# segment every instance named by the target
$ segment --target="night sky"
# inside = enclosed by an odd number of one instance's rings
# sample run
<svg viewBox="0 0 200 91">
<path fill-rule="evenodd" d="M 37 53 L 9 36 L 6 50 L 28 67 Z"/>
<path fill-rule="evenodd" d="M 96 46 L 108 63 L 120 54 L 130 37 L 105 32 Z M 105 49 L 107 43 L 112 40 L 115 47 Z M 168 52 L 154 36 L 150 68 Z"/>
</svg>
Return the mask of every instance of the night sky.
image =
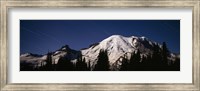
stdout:
<svg viewBox="0 0 200 91">
<path fill-rule="evenodd" d="M 168 48 L 171 52 L 180 53 L 180 21 L 178 20 L 20 20 L 20 54 L 24 53 L 45 54 L 49 51 L 54 51 L 58 49 L 67 44 L 71 48 L 77 50 L 79 50 L 83 48 L 88 48 L 91 44 L 99 42 L 108 37 L 112 35 L 120 35 L 128 37 L 131 36 L 137 36 L 139 37 L 144 36 L 151 40 L 152 40 L 161 44 L 163 43 L 161 42 L 166 42 Z"/>
</svg>

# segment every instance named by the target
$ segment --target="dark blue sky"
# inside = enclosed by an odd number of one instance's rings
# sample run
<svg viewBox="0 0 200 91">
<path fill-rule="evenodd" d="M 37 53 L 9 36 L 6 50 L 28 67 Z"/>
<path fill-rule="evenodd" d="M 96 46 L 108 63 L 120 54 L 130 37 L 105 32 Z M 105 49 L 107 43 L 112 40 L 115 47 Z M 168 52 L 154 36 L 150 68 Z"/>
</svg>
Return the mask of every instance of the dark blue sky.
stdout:
<svg viewBox="0 0 200 91">
<path fill-rule="evenodd" d="M 131 36 L 137 36 L 139 37 L 144 36 L 151 40 L 155 41 L 162 44 L 162 42 L 166 42 L 169 50 L 172 52 L 179 53 L 180 51 L 180 20 L 20 20 L 20 53 L 25 53 L 27 52 L 39 54 L 45 54 L 49 51 L 54 51 L 58 49 L 62 46 L 67 44 L 68 45 L 73 49 L 78 50 L 89 47 L 89 45 L 94 43 L 99 42 L 108 37 L 112 35 L 116 35 Z"/>
</svg>

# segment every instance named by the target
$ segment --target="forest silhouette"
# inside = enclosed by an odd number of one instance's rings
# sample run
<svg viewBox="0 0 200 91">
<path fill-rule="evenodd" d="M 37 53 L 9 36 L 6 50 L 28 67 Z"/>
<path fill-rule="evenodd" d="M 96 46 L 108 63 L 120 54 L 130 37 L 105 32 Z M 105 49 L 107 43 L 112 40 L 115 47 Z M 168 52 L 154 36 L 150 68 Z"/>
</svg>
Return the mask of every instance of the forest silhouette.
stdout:
<svg viewBox="0 0 200 91">
<path fill-rule="evenodd" d="M 87 63 L 83 55 L 80 53 L 75 63 L 71 62 L 71 60 L 67 57 L 60 57 L 57 63 L 57 65 L 52 59 L 52 52 L 48 52 L 47 55 L 46 60 L 41 62 L 40 65 L 40 66 L 34 68 L 29 64 L 25 64 L 21 63 L 20 66 L 20 70 L 23 71 L 180 71 L 180 58 L 176 57 L 176 59 L 174 60 L 169 59 L 170 53 L 165 42 L 163 42 L 161 49 L 158 45 L 154 45 L 153 48 L 153 52 L 151 55 L 147 55 L 145 56 L 140 54 L 142 53 L 138 50 L 135 51 L 131 53 L 131 57 L 129 58 L 128 59 L 127 55 L 123 55 L 121 61 L 120 59 L 121 65 L 118 66 L 120 67 L 115 68 L 109 63 L 109 59 L 107 50 L 100 50 L 100 51 L 95 64 L 93 65 L 90 63 L 96 60 L 89 60 Z"/>
</svg>

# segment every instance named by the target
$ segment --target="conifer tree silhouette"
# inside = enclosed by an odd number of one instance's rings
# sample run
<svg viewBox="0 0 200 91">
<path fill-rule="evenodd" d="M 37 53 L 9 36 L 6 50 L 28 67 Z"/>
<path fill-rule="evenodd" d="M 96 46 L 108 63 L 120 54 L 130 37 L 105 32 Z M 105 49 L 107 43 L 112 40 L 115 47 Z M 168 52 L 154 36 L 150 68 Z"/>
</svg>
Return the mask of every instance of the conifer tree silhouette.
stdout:
<svg viewBox="0 0 200 91">
<path fill-rule="evenodd" d="M 71 61 L 67 58 L 63 57 L 59 57 L 61 58 L 59 59 L 57 65 L 56 66 L 56 70 L 61 71 L 73 71 L 73 65 Z"/>
<path fill-rule="evenodd" d="M 79 71 L 87 71 L 88 70 L 86 60 L 85 62 L 85 58 L 82 59 L 82 54 L 78 56 L 80 57 L 77 58 L 76 66 L 76 70 Z"/>
<path fill-rule="evenodd" d="M 133 53 L 135 52 L 131 53 L 130 62 L 129 60 L 128 70 L 133 71 L 134 70 L 135 62 L 135 53 Z"/>
<path fill-rule="evenodd" d="M 99 53 L 97 62 L 94 69 L 96 71 L 106 71 L 110 70 L 110 65 L 108 60 L 110 59 L 108 59 L 107 50 L 100 50 L 100 53 Z"/>
<path fill-rule="evenodd" d="M 161 64 L 163 64 L 162 61 L 161 49 L 160 49 L 159 45 L 154 45 L 153 48 L 153 52 L 151 61 L 150 66 L 151 68 L 149 69 L 156 70 L 161 70 L 161 69 L 163 65 Z"/>
<path fill-rule="evenodd" d="M 163 42 L 162 47 L 162 57 L 164 64 L 163 62 L 164 66 L 170 65 L 171 63 L 169 62 L 171 61 L 166 58 L 169 56 L 169 51 L 165 42 Z"/>
<path fill-rule="evenodd" d="M 46 64 L 44 70 L 51 71 L 53 70 L 52 59 L 52 54 L 53 53 L 49 52 L 47 54 Z"/>
<path fill-rule="evenodd" d="M 89 59 L 88 64 L 88 71 L 91 71 L 91 64 Z"/>
<path fill-rule="evenodd" d="M 131 53 L 131 56 L 129 66 L 129 70 L 133 71 L 137 70 L 141 70 L 139 69 L 140 65 L 140 61 L 141 59 L 140 52 L 138 49 L 136 54 L 135 52 Z"/>
<path fill-rule="evenodd" d="M 123 57 L 122 59 L 122 63 L 120 69 L 122 71 L 128 71 L 129 69 L 128 65 L 129 66 L 128 60 L 127 59 Z"/>
</svg>

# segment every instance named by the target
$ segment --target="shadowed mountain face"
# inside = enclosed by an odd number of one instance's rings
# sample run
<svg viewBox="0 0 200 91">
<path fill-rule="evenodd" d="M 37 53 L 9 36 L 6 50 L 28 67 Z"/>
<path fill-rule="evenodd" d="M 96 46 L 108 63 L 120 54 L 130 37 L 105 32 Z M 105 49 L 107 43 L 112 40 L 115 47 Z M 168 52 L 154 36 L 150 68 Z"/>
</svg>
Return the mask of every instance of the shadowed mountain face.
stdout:
<svg viewBox="0 0 200 91">
<path fill-rule="evenodd" d="M 120 71 L 118 70 L 129 71 L 134 71 L 135 70 L 140 71 L 147 70 L 145 71 L 152 70 L 156 71 L 163 70 L 179 70 L 180 66 L 179 59 L 179 55 L 176 55 L 170 52 L 167 48 L 166 44 L 164 42 L 162 45 L 148 39 L 149 38 L 142 37 L 138 37 L 134 36 L 126 37 L 119 35 L 113 35 L 97 43 L 95 43 L 89 46 L 89 48 L 85 48 L 79 51 L 74 50 L 69 48 L 68 44 L 64 46 L 54 52 L 49 52 L 48 54 L 44 55 L 34 55 L 30 53 L 22 54 L 20 57 L 20 70 L 48 70 L 48 67 L 45 68 L 45 65 L 49 64 L 51 68 L 51 70 L 56 70 L 61 69 L 59 65 L 63 66 L 62 69 L 67 69 L 71 71 L 81 71 L 79 70 L 87 71 L 85 70 L 101 71 L 101 70 L 105 71 L 105 68 L 106 67 L 107 67 L 107 70 Z M 100 68 L 104 67 L 104 69 L 104 70 Z M 151 69 L 147 68 L 149 67 L 153 69 Z M 166 68 L 169 67 L 170 69 Z M 105 66 L 103 65 L 109 65 Z M 62 65 L 65 64 L 67 65 Z M 125 67 L 126 69 L 123 68 Z"/>
</svg>

